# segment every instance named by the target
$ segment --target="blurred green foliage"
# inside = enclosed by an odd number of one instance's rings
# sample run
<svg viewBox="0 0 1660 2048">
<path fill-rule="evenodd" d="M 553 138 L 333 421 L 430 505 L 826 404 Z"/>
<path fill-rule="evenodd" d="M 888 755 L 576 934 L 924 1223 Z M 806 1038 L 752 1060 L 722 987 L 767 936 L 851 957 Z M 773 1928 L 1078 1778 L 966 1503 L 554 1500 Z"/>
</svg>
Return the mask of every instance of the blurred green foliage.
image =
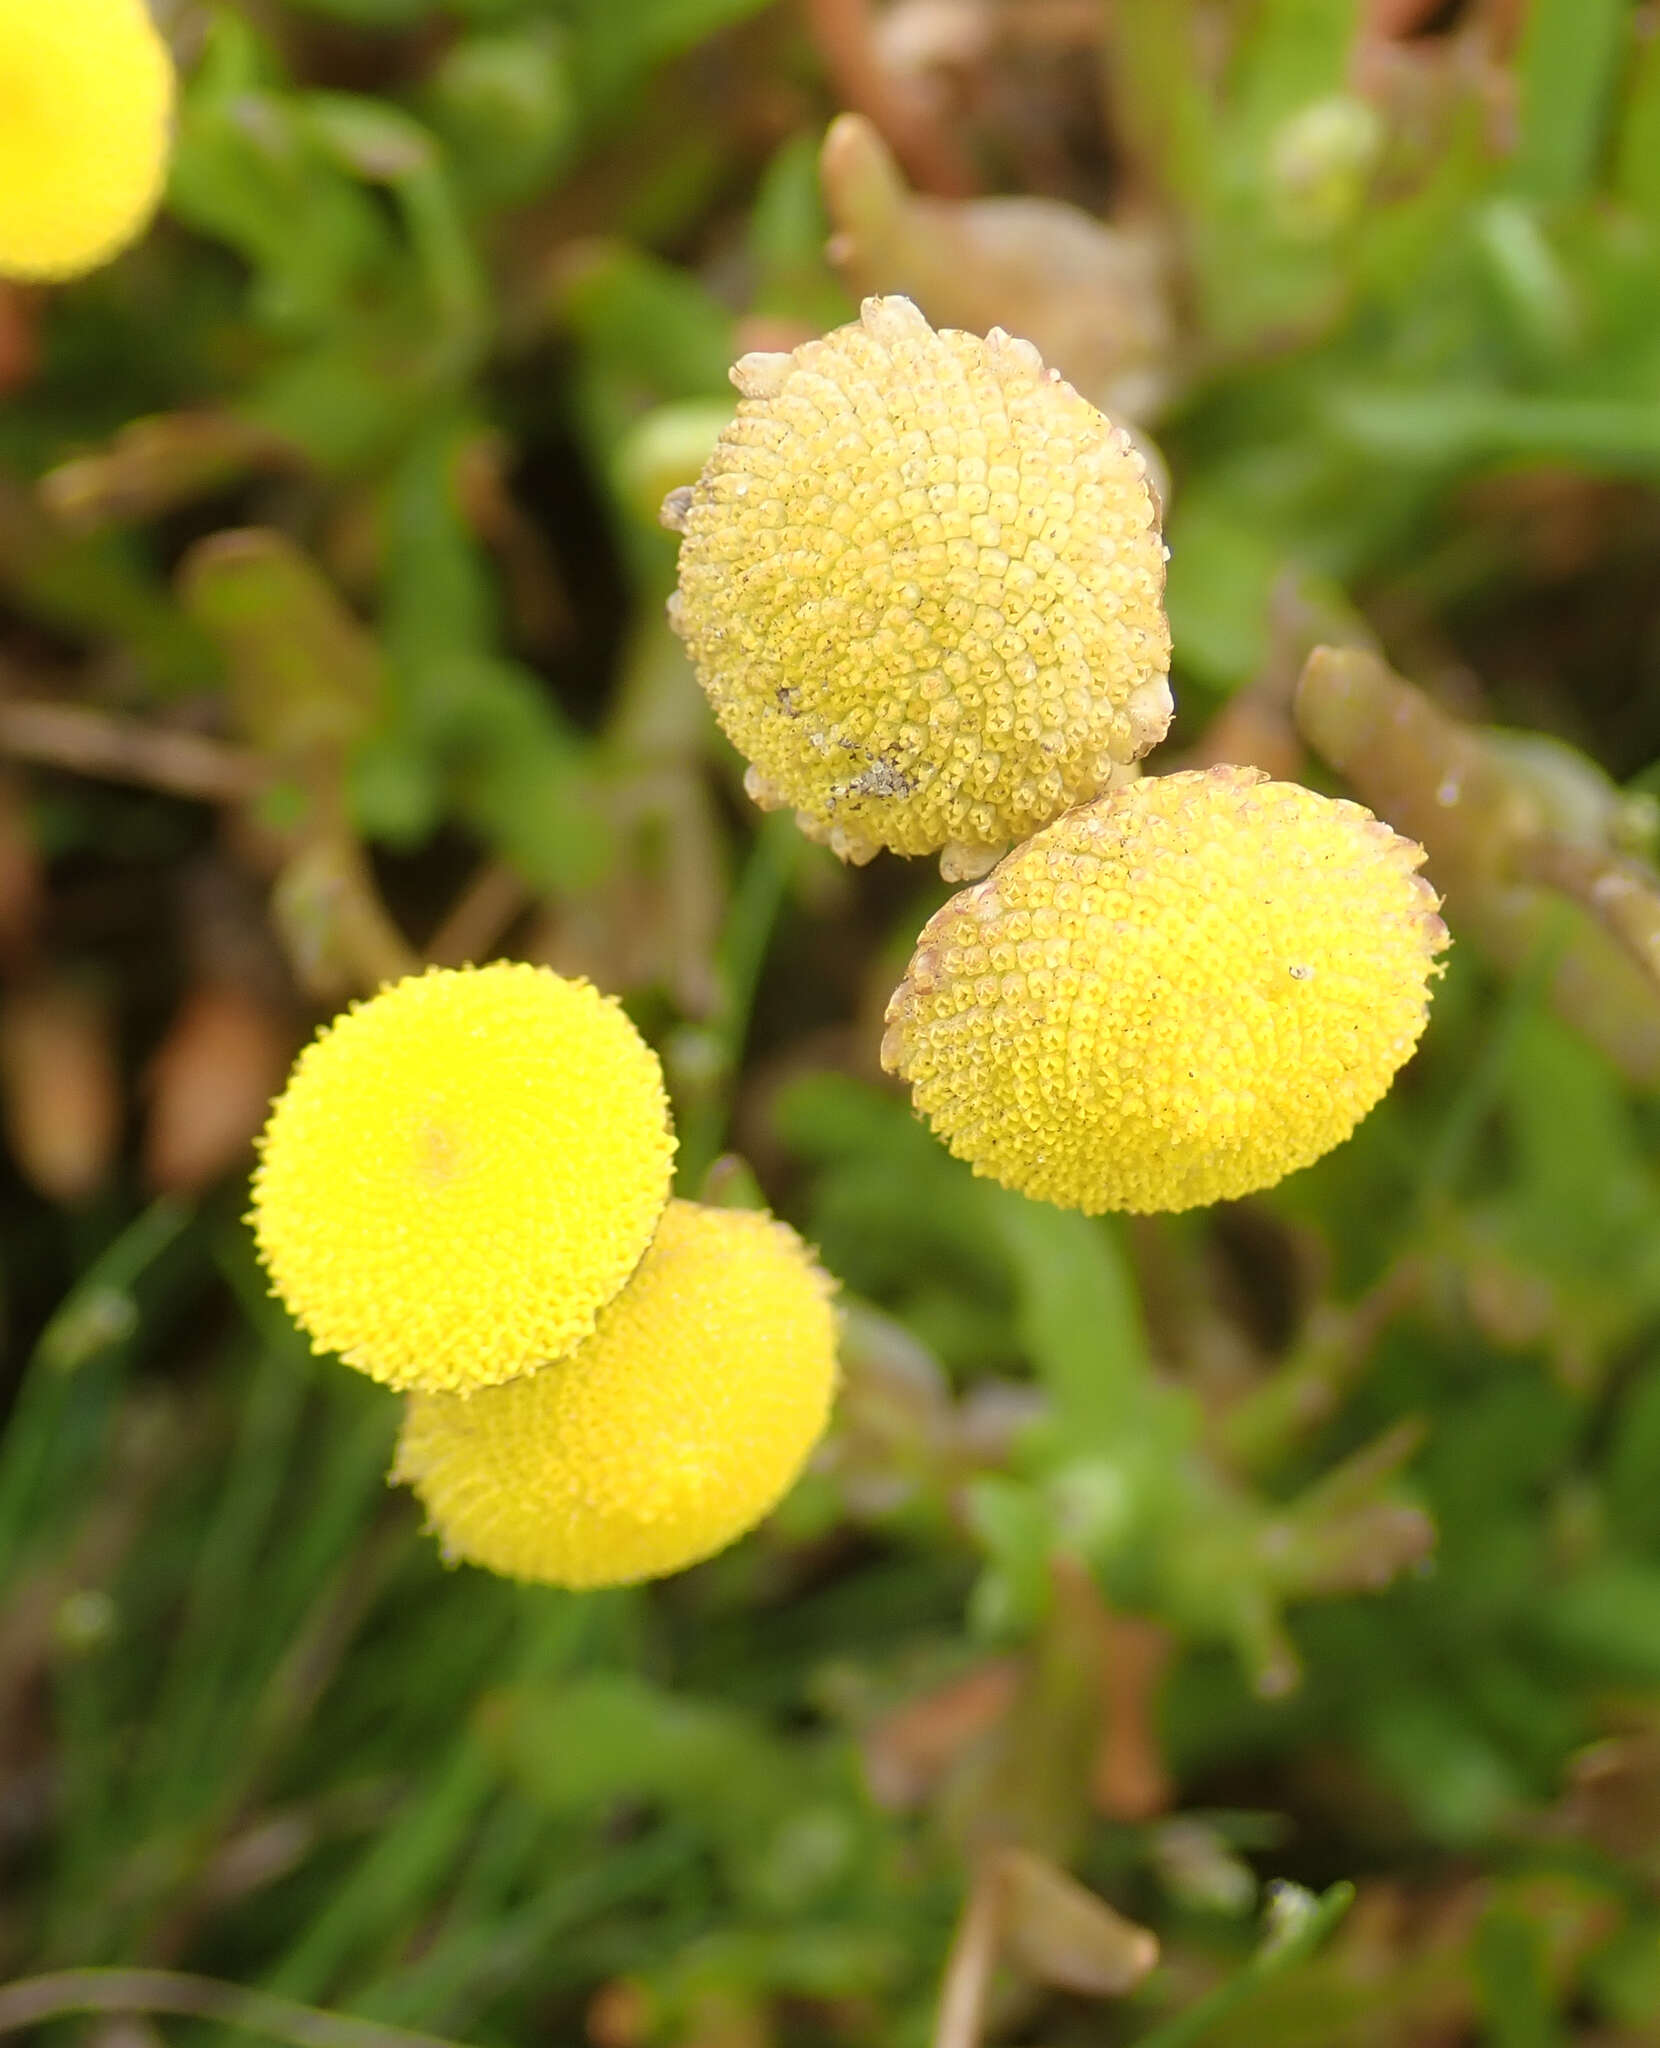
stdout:
<svg viewBox="0 0 1660 2048">
<path fill-rule="evenodd" d="M 827 215 L 817 165 L 858 9 L 714 0 L 227 0 L 164 9 L 188 73 L 166 218 L 142 248 L 70 291 L 8 303 L 26 338 L 0 410 L 0 1006 L 80 976 L 135 1126 L 70 1202 L 42 1198 L 25 1124 L 77 1128 L 86 1088 L 61 1062 L 9 1068 L 3 1307 L 15 1370 L 0 1467 L 0 1970 L 176 1969 L 449 2039 L 739 2048 L 926 2043 L 984 1898 L 1003 1915 L 986 2037 L 1031 2043 L 1635 2045 L 1660 2028 L 1660 992 L 1593 898 L 1613 875 L 1650 905 L 1660 720 L 1653 550 L 1660 538 L 1660 32 L 1624 0 L 1473 4 L 1406 38 L 1356 0 L 1117 0 L 1099 9 L 961 12 L 949 59 L 929 56 L 927 9 L 894 0 L 883 62 L 919 64 L 988 188 L 1077 203 L 1155 244 L 1169 349 L 1064 371 L 1156 370 L 1144 428 L 1167 460 L 1180 745 L 1339 780 L 1426 842 L 1458 942 L 1421 1056 L 1352 1143 L 1272 1194 L 1214 1213 L 1122 1223 L 1051 1212 L 972 1179 L 875 1076 L 876 1020 L 939 884 L 894 862 L 848 875 L 780 819 L 757 821 L 661 616 L 675 561 L 654 504 L 696 471 L 731 402 L 728 363 L 846 318 L 854 300 L 823 248 L 833 226 L 871 263 L 872 223 Z M 243 1150 L 181 1187 L 154 1166 L 157 1123 L 263 1083 L 224 1047 L 160 1068 L 194 990 L 244 983 L 284 1057 L 316 1017 L 403 961 L 506 949 L 616 988 L 666 1057 L 688 1194 L 773 1204 L 811 1236 L 846 1289 L 845 1395 L 830 1445 L 769 1527 L 661 1588 L 580 1598 L 446 1569 L 384 1477 L 396 1404 L 306 1348 L 265 1293 L 241 1228 Z M 1039 336 L 1080 287 L 1028 215 L 1016 254 L 978 203 L 927 218 L 987 319 Z M 1291 723 L 1292 683 L 1314 641 L 1381 647 L 1444 708 L 1400 695 L 1384 743 L 1346 744 L 1342 705 Z M 1138 1923 L 1158 1933 L 1162 1963 L 1129 1997 L 1100 2002 Z"/>
</svg>

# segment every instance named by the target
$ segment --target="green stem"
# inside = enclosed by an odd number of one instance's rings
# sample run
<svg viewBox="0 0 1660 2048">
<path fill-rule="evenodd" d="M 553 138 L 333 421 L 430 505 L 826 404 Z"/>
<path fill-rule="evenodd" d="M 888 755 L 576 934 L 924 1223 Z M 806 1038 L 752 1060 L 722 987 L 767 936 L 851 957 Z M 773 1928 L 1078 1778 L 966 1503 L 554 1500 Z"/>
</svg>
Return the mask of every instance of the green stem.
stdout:
<svg viewBox="0 0 1660 2048">
<path fill-rule="evenodd" d="M 722 999 L 710 1029 L 715 1041 L 714 1077 L 682 1121 L 679 1163 L 680 1185 L 695 1193 L 721 1148 L 730 1117 L 732 1089 L 744 1052 L 756 991 L 773 931 L 801 856 L 803 842 L 790 814 L 780 812 L 764 820 L 731 901 L 715 960 Z"/>
</svg>

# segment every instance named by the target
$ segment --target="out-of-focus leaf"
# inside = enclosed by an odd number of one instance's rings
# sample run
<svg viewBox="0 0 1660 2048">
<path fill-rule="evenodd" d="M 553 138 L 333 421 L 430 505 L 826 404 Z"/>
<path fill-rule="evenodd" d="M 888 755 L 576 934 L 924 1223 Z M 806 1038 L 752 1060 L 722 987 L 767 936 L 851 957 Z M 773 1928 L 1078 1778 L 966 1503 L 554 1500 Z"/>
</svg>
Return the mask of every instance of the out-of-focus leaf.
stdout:
<svg viewBox="0 0 1660 2048">
<path fill-rule="evenodd" d="M 999 1856 L 996 1867 L 1004 1902 L 1004 1935 L 1011 1961 L 1041 1982 L 1095 1997 L 1119 1997 L 1130 1991 L 1157 1965 L 1158 1941 L 1149 1930 L 1134 1924 L 1051 1862 L 1026 1850 L 1011 1847 Z"/>
<path fill-rule="evenodd" d="M 1286 118 L 1340 89 L 1361 16 L 1360 0 L 1265 0 L 1248 34 L 1242 34 L 1228 78 L 1230 141 L 1240 152 L 1259 153 Z"/>
<path fill-rule="evenodd" d="M 535 885 L 572 890 L 590 885 L 605 873 L 613 857 L 614 833 L 595 774 L 590 751 L 560 721 L 539 678 L 514 664 L 480 654 L 457 653 L 436 659 L 424 681 L 420 720 L 436 761 L 453 786 L 459 806 L 478 830 Z"/>
<path fill-rule="evenodd" d="M 1660 1682 L 1660 1567 L 1611 1559 L 1574 1576 L 1542 1599 L 1538 1612 L 1538 1625 L 1542 1639 L 1597 1671 L 1613 1677 L 1650 1684 Z"/>
<path fill-rule="evenodd" d="M 370 28 L 399 29 L 421 21 L 436 11 L 437 0 L 291 0 L 302 10 Z"/>
<path fill-rule="evenodd" d="M 259 272 L 258 306 L 275 327 L 290 332 L 319 332 L 348 303 L 355 281 L 389 265 L 393 252 L 385 220 L 365 191 L 331 164 L 295 99 L 271 88 L 263 52 L 254 32 L 241 18 L 222 11 L 215 16 L 206 56 L 193 77 L 182 112 L 168 188 L 170 210 L 196 231 L 227 242 Z"/>
<path fill-rule="evenodd" d="M 79 641 L 97 636 L 125 642 L 139 659 L 149 685 L 166 691 L 199 688 L 217 679 L 218 660 L 211 642 L 181 613 L 126 536 L 118 534 L 75 535 L 50 518 L 34 493 L 0 472 L 0 588 L 21 611 Z"/>
<path fill-rule="evenodd" d="M 496 652 L 498 604 L 482 545 L 464 515 L 461 459 L 467 446 L 463 424 L 440 418 L 405 451 L 390 499 L 387 577 L 387 639 L 392 661 L 392 751 L 384 768 L 395 784 L 403 750 L 426 760 L 479 831 L 534 884 L 554 889 L 586 887 L 604 873 L 612 855 L 612 838 L 589 748 L 571 729 L 541 679 Z M 422 794 L 405 773 L 406 794 Z"/>
<path fill-rule="evenodd" d="M 1215 134 L 1217 111 L 1198 59 L 1199 11 L 1194 0 L 1121 0 L 1108 17 L 1107 74 L 1112 91 L 1115 124 L 1155 186 L 1201 218 L 1214 199 L 1217 176 Z"/>
<path fill-rule="evenodd" d="M 1660 41 L 1652 36 L 1639 36 L 1630 54 L 1623 94 L 1623 106 L 1615 171 L 1616 190 L 1627 203 L 1641 212 L 1651 226 L 1660 225 Z"/>
<path fill-rule="evenodd" d="M 820 152 L 811 133 L 798 135 L 780 149 L 770 161 L 755 197 L 749 228 L 749 251 L 756 270 L 754 305 L 757 314 L 802 325 L 810 332 L 827 331 L 852 318 L 856 310 L 828 267 L 825 245 L 830 226 L 819 176 Z"/>
<path fill-rule="evenodd" d="M 988 1209 L 1010 1257 L 1019 1298 L 1017 1325 L 1024 1347 L 1056 1403 L 1057 1420 L 1073 1450 L 1117 1449 L 1127 1431 L 1138 1426 L 1151 1396 L 1146 1338 L 1130 1272 L 1118 1234 L 1102 1222 L 989 1189 Z"/>
<path fill-rule="evenodd" d="M 328 153 L 365 182 L 385 185 L 398 200 L 415 265 L 428 293 L 441 333 L 465 358 L 484 319 L 483 282 L 435 137 L 412 117 L 373 98 L 320 92 L 303 101 L 307 122 Z"/>
<path fill-rule="evenodd" d="M 1618 1408 L 1612 1431 L 1606 1481 L 1609 1514 L 1615 1531 L 1624 1543 L 1651 1554 L 1660 1553 L 1660 1490 L 1654 1479 L 1660 1468 L 1660 1371 L 1651 1359 L 1643 1364 Z"/>
<path fill-rule="evenodd" d="M 50 511 L 66 524 L 82 529 L 154 516 L 238 482 L 249 472 L 286 470 L 295 467 L 299 451 L 256 423 L 224 411 L 202 410 L 134 420 L 107 448 L 60 465 L 41 479 L 41 494 Z"/>
<path fill-rule="evenodd" d="M 610 373 L 625 375 L 662 400 L 720 397 L 732 402 L 728 371 L 735 355 L 731 318 L 690 275 L 623 243 L 598 243 L 584 246 L 567 259 L 561 277 L 560 306 L 566 320 Z"/>
<path fill-rule="evenodd" d="M 694 483 L 713 452 L 717 438 L 732 416 L 732 405 L 713 398 L 685 401 L 657 407 L 640 417 L 614 449 L 612 480 L 619 499 L 644 526 L 659 527 L 661 508 L 669 493 Z"/>
<path fill-rule="evenodd" d="M 610 106 L 645 73 L 713 34 L 759 13 L 774 0 L 633 0 L 623 9 L 606 0 L 569 0 L 574 32 L 573 53 L 586 97 L 603 109 Z"/>
<path fill-rule="evenodd" d="M 1630 38 L 1632 15 L 1622 0 L 1532 0 L 1520 49 L 1520 139 L 1513 172 L 1519 186 L 1538 198 L 1557 202 L 1578 197 L 1586 190 L 1597 168 L 1614 97 L 1617 67 Z"/>
<path fill-rule="evenodd" d="M 1539 1928 L 1517 1912 L 1500 1909 L 1487 1916 L 1478 1932 L 1474 1956 L 1494 2048 L 1552 2048 L 1562 2037 L 1554 2021 L 1554 2000 L 1548 1978 L 1545 1946 Z"/>
<path fill-rule="evenodd" d="M 1354 1886 L 1340 1882 L 1318 1897 L 1295 1885 L 1282 1885 L 1269 1898 L 1265 1938 L 1255 1957 L 1231 1980 L 1143 2037 L 1142 2048 L 1183 2048 L 1208 2040 L 1213 2029 L 1239 2015 L 1243 2020 L 1256 1993 L 1291 1973 L 1316 1952 L 1354 1903 Z"/>
<path fill-rule="evenodd" d="M 1504 1091 L 1506 1125 L 1514 1151 L 1514 1172 L 1501 1196 L 1480 1208 L 1498 1221 L 1507 1248 L 1524 1271 L 1548 1278 L 1567 1292 L 1566 1320 L 1584 1351 L 1593 1357 L 1660 1307 L 1660 1187 L 1636 1140 L 1627 1105 L 1606 1063 L 1563 1026 L 1536 1013 L 1519 1021 L 1510 1053 Z"/>
<path fill-rule="evenodd" d="M 182 587 L 192 615 L 223 649 L 229 665 L 231 693 L 239 724 L 258 747 L 293 764 L 319 748 L 345 749 L 364 735 L 381 710 L 384 686 L 381 656 L 372 638 L 351 616 L 313 563 L 286 536 L 271 530 L 250 529 L 213 536 L 193 550 L 182 572 Z"/>
<path fill-rule="evenodd" d="M 914 195 L 876 129 L 860 115 L 843 114 L 826 134 L 820 167 L 834 227 L 831 256 L 855 296 L 895 292 L 914 298 L 935 325 L 983 333 L 996 324 L 1035 343 L 1049 363 L 1112 417 L 1146 421 L 1155 415 L 1176 383 L 1178 346 L 1170 297 L 1170 252 L 1151 223 L 1135 229 L 1106 226 L 1074 207 L 1041 197 L 946 201 Z"/>
<path fill-rule="evenodd" d="M 791 1766 L 762 1727 L 737 1709 L 663 1690 L 633 1672 L 598 1672 L 574 1677 L 555 1687 L 522 1687 L 486 1701 L 481 1732 L 486 1745 L 520 1781 L 529 1795 L 563 1818 L 604 1818 L 622 1807 L 658 1803 L 725 1830 L 728 1825 L 751 1834 L 773 1808 L 788 1802 Z"/>
<path fill-rule="evenodd" d="M 476 204 L 496 205 L 530 195 L 564 165 L 574 149 L 580 112 L 571 75 L 568 40 L 558 22 L 531 19 L 457 38 L 436 64 L 423 96 L 433 124 L 448 147 L 458 185 Z"/>
<path fill-rule="evenodd" d="M 187 995 L 149 1066 L 144 1079 L 148 1100 L 144 1141 L 145 1180 L 160 1193 L 198 1192 L 245 1159 L 289 1065 L 293 1035 L 286 1022 L 249 990 L 229 980 L 203 980 Z"/>
<path fill-rule="evenodd" d="M 12 987 L 0 999 L 0 1100 L 10 1156 L 28 1181 L 52 1202 L 83 1203 L 105 1183 L 113 1166 L 124 1106 L 108 1004 L 94 988 L 59 974 Z"/>
</svg>

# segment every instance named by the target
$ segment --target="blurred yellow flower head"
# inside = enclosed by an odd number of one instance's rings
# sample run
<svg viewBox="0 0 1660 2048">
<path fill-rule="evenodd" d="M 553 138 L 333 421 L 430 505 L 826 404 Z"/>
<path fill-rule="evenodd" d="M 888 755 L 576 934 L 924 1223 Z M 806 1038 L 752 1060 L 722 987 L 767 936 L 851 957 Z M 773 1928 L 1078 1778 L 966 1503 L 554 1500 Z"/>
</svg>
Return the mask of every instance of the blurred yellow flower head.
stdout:
<svg viewBox="0 0 1660 2048">
<path fill-rule="evenodd" d="M 108 259 L 142 231 L 160 199 L 167 165 L 175 83 L 171 58 L 142 0 L 0 0 L 0 276 L 49 280 L 81 273 Z"/>
<path fill-rule="evenodd" d="M 596 1332 L 570 1356 L 525 1378 L 471 1396 L 419 1393 L 409 1401 L 393 1474 L 416 1489 L 449 1555 L 513 1577 L 583 1587 L 630 1582 L 674 1572 L 714 1554 L 757 1523 L 788 1490 L 828 1421 L 836 1377 L 832 1285 L 792 1230 L 765 1215 L 674 1201 L 636 1275 L 601 1314 Z"/>
<path fill-rule="evenodd" d="M 889 1005 L 883 1064 L 912 1082 L 914 1101 L 952 1151 L 982 1173 L 1031 1196 L 1090 1212 L 1180 1210 L 1269 1186 L 1341 1142 L 1381 1097 L 1422 1033 L 1435 957 L 1447 940 L 1434 891 L 1416 872 L 1424 854 L 1357 805 L 1266 779 L 1255 769 L 1223 767 L 1144 780 L 1067 814 L 946 904 L 925 927 L 905 979 Z"/>
<path fill-rule="evenodd" d="M 743 398 L 696 485 L 669 497 L 664 520 L 683 534 L 678 591 L 670 610 L 724 731 L 751 764 L 746 787 L 764 808 L 795 807 L 804 830 L 855 862 L 885 847 L 907 855 L 941 852 L 947 874 L 980 873 L 999 850 L 1099 792 L 1164 734 L 1171 715 L 1162 537 L 1143 462 L 1130 440 L 1044 365 L 1033 346 L 1001 333 L 936 332 L 906 298 L 867 299 L 859 321 L 785 355 L 747 355 L 731 373 Z"/>
<path fill-rule="evenodd" d="M 668 1198 L 673 1149 L 659 1064 L 617 1003 L 587 985 L 526 964 L 500 963 L 476 969 L 436 970 L 400 981 L 336 1019 L 302 1054 L 261 1138 L 251 1223 L 274 1288 L 317 1346 L 393 1387 L 464 1390 L 495 1385 L 562 1356 L 583 1340 L 641 1258 Z"/>
</svg>

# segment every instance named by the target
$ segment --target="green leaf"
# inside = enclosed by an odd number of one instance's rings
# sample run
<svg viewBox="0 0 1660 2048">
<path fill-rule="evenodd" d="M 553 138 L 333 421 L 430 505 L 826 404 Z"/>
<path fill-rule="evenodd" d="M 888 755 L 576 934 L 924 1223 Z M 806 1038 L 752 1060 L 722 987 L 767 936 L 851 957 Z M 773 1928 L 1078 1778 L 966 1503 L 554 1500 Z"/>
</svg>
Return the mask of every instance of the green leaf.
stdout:
<svg viewBox="0 0 1660 2048">
<path fill-rule="evenodd" d="M 1590 190 L 1600 168 L 1619 65 L 1629 45 L 1632 11 L 1627 0 L 1531 0 L 1519 55 L 1521 134 L 1512 174 L 1518 188 L 1543 201 L 1566 201 Z"/>
<path fill-rule="evenodd" d="M 607 108 L 651 70 L 714 35 L 763 11 L 774 0 L 630 0 L 622 7 L 613 0 L 572 0 L 575 59 L 587 103 Z"/>
<path fill-rule="evenodd" d="M 1612 1558 L 1587 1568 L 1543 1597 L 1537 1609 L 1537 1623 L 1542 1639 L 1596 1673 L 1652 1684 L 1660 1682 L 1660 1568 Z"/>
<path fill-rule="evenodd" d="M 788 1767 L 761 1726 L 734 1708 L 666 1691 L 629 1672 L 594 1672 L 554 1685 L 526 1685 L 495 1697 L 486 1704 L 483 1727 L 485 1743 L 547 1812 L 570 1819 L 606 1817 L 620 1806 L 648 1802 L 707 1818 L 769 1802 L 788 1782 Z"/>
<path fill-rule="evenodd" d="M 987 1190 L 991 1220 L 1011 1262 L 1017 1288 L 1017 1330 L 1031 1363 L 1054 1399 L 1058 1428 L 1072 1451 L 1115 1448 L 1141 1421 L 1151 1395 L 1147 1342 L 1134 1282 L 1117 1231 L 1112 1225 L 998 1190 Z"/>
<path fill-rule="evenodd" d="M 1313 1956 L 1355 1901 L 1355 1887 L 1340 1881 L 1317 1898 L 1300 1887 L 1283 1883 L 1271 1894 L 1267 1935 L 1256 1956 L 1228 1982 L 1207 1994 L 1181 2014 L 1142 2037 L 1139 2048 L 1191 2048 L 1191 2044 L 1202 2044 L 1212 2029 L 1247 2008 L 1257 1993 Z"/>
<path fill-rule="evenodd" d="M 256 746 L 283 761 L 301 760 L 315 750 L 347 748 L 366 733 L 382 709 L 384 674 L 379 648 L 348 611 L 314 563 L 287 536 L 267 528 L 217 534 L 191 552 L 181 576 L 189 613 L 224 652 L 229 670 L 231 699 L 239 725 Z"/>
<path fill-rule="evenodd" d="M 1474 1957 L 1492 2048 L 1553 2048 L 1562 2038 L 1555 2021 L 1546 1944 L 1540 1927 L 1518 1911 L 1499 1908 L 1486 1915 L 1476 1937 Z"/>
</svg>

